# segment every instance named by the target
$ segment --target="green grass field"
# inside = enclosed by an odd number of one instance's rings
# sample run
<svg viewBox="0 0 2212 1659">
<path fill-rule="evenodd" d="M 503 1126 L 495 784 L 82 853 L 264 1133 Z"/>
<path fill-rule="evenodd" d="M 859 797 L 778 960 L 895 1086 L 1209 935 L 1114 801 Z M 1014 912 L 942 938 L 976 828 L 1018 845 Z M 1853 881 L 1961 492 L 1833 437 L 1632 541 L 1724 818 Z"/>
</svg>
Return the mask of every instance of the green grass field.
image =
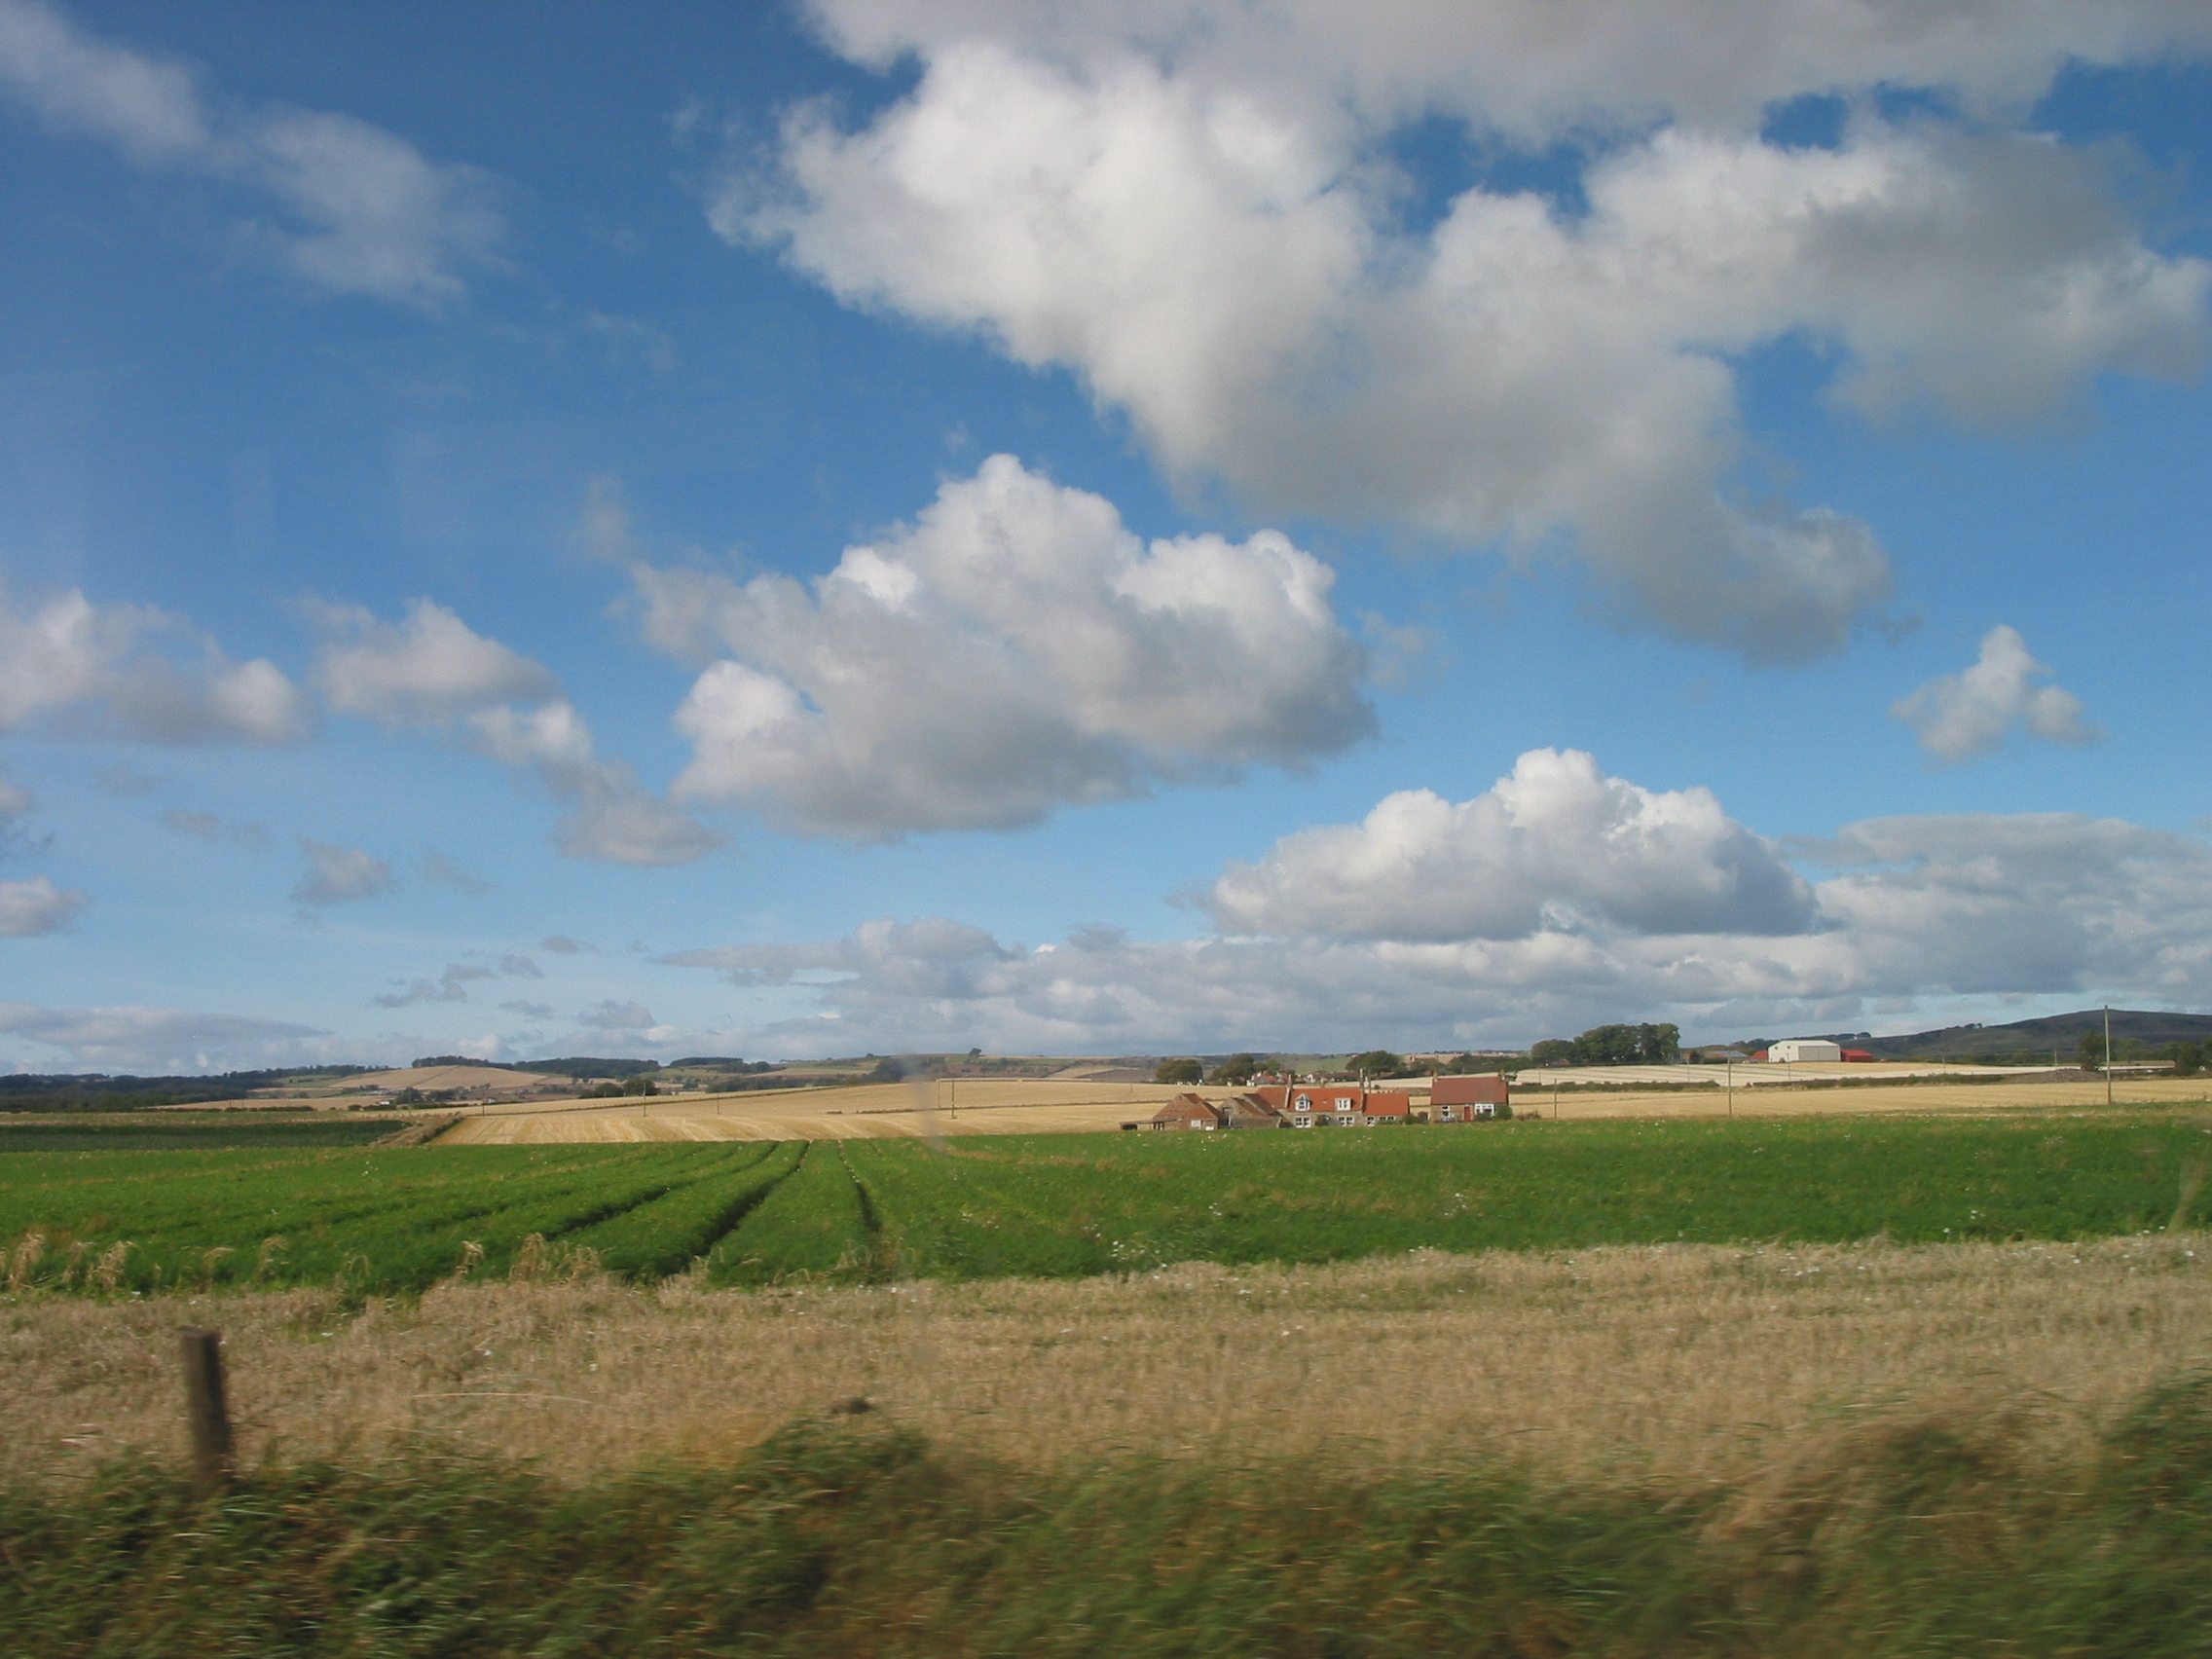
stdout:
<svg viewBox="0 0 2212 1659">
<path fill-rule="evenodd" d="M 644 1280 L 704 1261 L 712 1283 L 757 1284 L 792 1278 L 1081 1276 L 1190 1260 L 1316 1262 L 1419 1248 L 1471 1251 L 1675 1241 L 2073 1238 L 2164 1228 L 2212 1146 L 2212 1121 L 2197 1111 L 2022 1121 L 1826 1119 L 1777 1123 L 1606 1123 L 1234 1135 L 1063 1135 L 945 1142 L 741 1143 L 291 1150 L 17 1152 L 0 1158 L 0 1226 L 11 1288 L 117 1292 L 332 1283 L 359 1293 L 417 1291 L 452 1274 L 501 1275 L 519 1261 L 597 1259 L 606 1269 Z"/>
</svg>

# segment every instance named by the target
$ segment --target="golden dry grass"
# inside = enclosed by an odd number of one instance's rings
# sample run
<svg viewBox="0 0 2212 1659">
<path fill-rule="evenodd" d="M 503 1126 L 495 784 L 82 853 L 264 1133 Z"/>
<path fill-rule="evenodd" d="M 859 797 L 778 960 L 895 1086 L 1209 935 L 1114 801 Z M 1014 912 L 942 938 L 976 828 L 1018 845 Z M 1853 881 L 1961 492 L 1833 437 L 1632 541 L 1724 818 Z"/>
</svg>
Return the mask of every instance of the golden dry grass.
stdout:
<svg viewBox="0 0 2212 1659">
<path fill-rule="evenodd" d="M 1125 1448 L 1167 1455 L 1284 1455 L 1433 1466 L 1498 1453 L 1558 1475 L 1727 1481 L 1800 1456 L 1864 1414 L 1966 1398 L 1977 1405 L 2040 1401 L 2046 1433 L 2078 1442 L 2151 1382 L 2212 1361 L 2212 1236 L 2201 1233 L 2072 1244 L 1752 1248 L 1686 1245 L 1470 1257 L 1427 1253 L 1312 1269 L 1187 1267 L 1122 1279 L 708 1293 L 683 1280 L 645 1292 L 599 1281 L 453 1287 L 347 1317 L 323 1292 L 109 1304 L 55 1299 L 6 1307 L 0 1433 L 16 1469 L 50 1481 L 126 1445 L 173 1454 L 181 1432 L 173 1328 L 203 1321 L 225 1329 L 243 1453 L 358 1456 L 424 1441 L 534 1458 L 565 1477 L 625 1465 L 655 1452 L 730 1455 L 793 1418 L 856 1394 L 948 1444 L 1045 1466 Z"/>
<path fill-rule="evenodd" d="M 1727 1091 L 1720 1088 L 1663 1093 L 1552 1091 L 1538 1087 L 1513 1089 L 1514 1111 L 1563 1119 L 1645 1118 L 1780 1117 L 1930 1112 L 1949 1114 L 2100 1108 L 2106 1099 L 2103 1082 L 2046 1082 L 2029 1078 L 1961 1084 L 1900 1083 L 1893 1087 L 1860 1084 L 1847 1088 L 1796 1088 L 1772 1084 Z M 2204 1078 L 2116 1079 L 2112 1092 L 2116 1106 L 2204 1103 L 2212 1094 L 2212 1082 Z"/>
</svg>

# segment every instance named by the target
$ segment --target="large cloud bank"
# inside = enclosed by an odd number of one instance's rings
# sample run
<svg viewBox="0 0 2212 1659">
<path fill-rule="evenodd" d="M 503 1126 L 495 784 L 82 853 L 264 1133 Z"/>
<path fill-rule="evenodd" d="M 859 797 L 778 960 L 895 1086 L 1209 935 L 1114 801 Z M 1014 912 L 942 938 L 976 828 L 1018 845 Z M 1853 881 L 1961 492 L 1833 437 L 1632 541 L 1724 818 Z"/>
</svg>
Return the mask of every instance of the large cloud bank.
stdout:
<svg viewBox="0 0 2212 1659">
<path fill-rule="evenodd" d="M 970 479 L 948 482 L 915 523 L 872 545 L 853 547 L 812 590 L 782 574 L 739 583 L 708 571 L 638 570 L 649 640 L 682 657 L 730 653 L 703 671 L 676 718 L 696 755 L 674 788 L 679 797 L 745 806 L 793 830 L 870 841 L 916 830 L 1007 828 L 1036 821 L 1055 806 L 1136 794 L 1154 781 L 1228 775 L 1251 762 L 1290 766 L 1342 750 L 1374 728 L 1360 690 L 1364 654 L 1333 615 L 1330 569 L 1272 531 L 1235 543 L 1212 535 L 1141 542 L 1104 498 L 1055 484 L 998 455 Z"/>
<path fill-rule="evenodd" d="M 2212 959 L 2212 847 L 2191 836 L 2075 814 L 1934 816 L 1868 820 L 1819 842 L 1781 847 L 1729 819 L 1706 791 L 1655 792 L 1602 774 L 1588 756 L 1535 751 L 1487 793 L 1457 804 L 1419 791 L 1389 797 L 1361 823 L 1301 831 L 1250 866 L 1231 866 L 1199 900 L 1225 926 L 1214 938 L 1153 943 L 1102 929 L 1033 948 L 944 918 L 871 923 L 840 940 L 695 949 L 667 960 L 718 972 L 735 985 L 818 997 L 821 1009 L 761 1034 L 794 1051 L 935 1049 L 981 1044 L 1016 1051 L 1082 1052 L 1391 1044 L 1521 1043 L 1610 1018 L 1670 1017 L 1702 1029 L 1855 1023 L 1935 999 L 2116 995 L 2174 1006 L 2198 1002 Z M 1808 882 L 1791 861 L 1826 873 Z"/>
<path fill-rule="evenodd" d="M 1745 487 L 1733 357 L 1796 333 L 1834 351 L 1837 398 L 1873 414 L 1920 404 L 1979 426 L 2037 417 L 2099 373 L 2187 374 L 2200 357 L 2210 266 L 2149 248 L 2114 202 L 2100 160 L 2011 126 L 2066 61 L 2120 62 L 2212 42 L 2203 10 L 2184 5 L 1629 4 L 1196 4 L 1183 0 L 1071 6 L 957 0 L 818 0 L 817 18 L 839 51 L 879 68 L 911 54 L 919 80 L 858 129 L 814 105 L 791 114 L 770 168 L 738 167 L 712 211 L 730 240 L 772 244 L 844 300 L 983 335 L 1019 362 L 1074 369 L 1175 474 L 1222 476 L 1265 511 L 1311 510 L 1538 557 L 1570 542 L 1620 618 L 1778 661 L 1832 650 L 1890 592 L 1887 557 L 1865 524 Z M 1420 117 L 1461 121 L 1482 146 L 1580 147 L 1579 201 L 1474 186 L 1424 224 L 1388 144 Z M 1854 112 L 1834 145 L 1788 147 L 1761 137 L 1761 114 L 1798 94 L 1850 94 Z M 1975 118 L 1883 120 L 1873 93 L 1927 88 Z"/>
</svg>

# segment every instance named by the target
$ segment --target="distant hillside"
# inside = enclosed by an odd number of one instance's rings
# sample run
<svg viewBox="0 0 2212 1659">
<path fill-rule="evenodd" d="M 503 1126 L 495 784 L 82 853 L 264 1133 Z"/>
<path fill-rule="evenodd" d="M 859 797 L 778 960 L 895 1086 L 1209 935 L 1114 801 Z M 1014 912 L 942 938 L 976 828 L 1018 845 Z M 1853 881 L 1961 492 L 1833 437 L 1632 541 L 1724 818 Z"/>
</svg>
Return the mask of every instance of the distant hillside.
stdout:
<svg viewBox="0 0 2212 1659">
<path fill-rule="evenodd" d="M 2048 1059 L 2055 1049 L 2062 1063 L 2073 1059 L 2082 1034 L 2103 1029 L 2104 1011 L 2092 1009 L 1999 1025 L 1967 1025 L 1885 1038 L 1872 1038 L 1858 1034 L 1836 1034 L 1835 1040 L 1883 1059 Z M 2113 1010 L 2110 1022 L 2118 1059 L 2184 1041 L 2212 1042 L 2212 1014 Z"/>
</svg>

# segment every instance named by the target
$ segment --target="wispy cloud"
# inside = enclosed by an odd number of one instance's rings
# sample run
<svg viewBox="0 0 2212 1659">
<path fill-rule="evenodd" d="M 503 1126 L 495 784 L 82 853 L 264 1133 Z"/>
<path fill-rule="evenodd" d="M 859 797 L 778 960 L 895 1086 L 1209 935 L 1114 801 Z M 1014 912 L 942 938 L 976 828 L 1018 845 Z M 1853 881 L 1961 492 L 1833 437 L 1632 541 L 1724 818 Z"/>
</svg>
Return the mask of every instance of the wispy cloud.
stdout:
<svg viewBox="0 0 2212 1659">
<path fill-rule="evenodd" d="M 505 233 L 497 181 L 477 167 L 429 162 L 416 147 L 389 131 L 346 114 L 242 102 L 203 93 L 190 68 L 100 38 L 42 0 L 0 0 L 0 92 L 26 107 L 54 131 L 108 145 L 141 172 L 210 180 L 236 194 L 233 240 L 318 288 L 416 306 L 443 305 L 464 292 L 464 273 L 493 264 Z"/>
<path fill-rule="evenodd" d="M 34 837 L 24 829 L 24 822 L 36 808 L 36 801 L 30 791 L 0 774 L 0 858 L 26 857 L 45 850 L 51 843 L 52 836 Z"/>
<path fill-rule="evenodd" d="M 555 829 L 555 845 L 568 856 L 644 866 L 690 863 L 722 845 L 722 838 L 644 788 L 626 761 L 599 756 L 590 728 L 549 669 L 476 632 L 446 608 L 419 598 L 401 624 L 387 624 L 363 608 L 318 605 L 309 610 L 326 635 L 315 677 L 332 708 L 395 728 L 443 730 L 478 754 L 536 776 L 549 793 L 571 809 Z"/>
<path fill-rule="evenodd" d="M 491 891 L 491 883 L 456 865 L 434 850 L 424 855 L 418 866 L 418 874 L 426 884 L 446 887 L 467 896 L 479 896 Z"/>
<path fill-rule="evenodd" d="M 327 843 L 303 836 L 297 838 L 308 866 L 289 894 L 294 904 L 318 907 L 360 902 L 391 892 L 397 883 L 389 866 L 362 849 Z"/>
<path fill-rule="evenodd" d="M 152 1073 L 188 1073 L 338 1059 L 324 1040 L 330 1035 L 317 1028 L 264 1018 L 135 1005 L 62 1010 L 18 1002 L 0 1002 L 0 1031 L 62 1049 L 73 1069 Z"/>
<path fill-rule="evenodd" d="M 221 842 L 250 850 L 262 850 L 270 844 L 271 836 L 266 827 L 258 824 L 231 824 L 214 812 L 169 809 L 163 814 L 162 821 L 165 827 L 174 832 L 211 841 Z"/>
<path fill-rule="evenodd" d="M 33 937 L 61 931 L 92 902 L 89 895 L 78 889 L 62 889 L 45 875 L 19 881 L 0 881 L 0 938 Z"/>
<path fill-rule="evenodd" d="M 470 1001 L 466 987 L 469 983 L 504 977 L 538 979 L 545 976 L 533 958 L 509 952 L 491 963 L 463 962 L 448 963 L 437 979 L 415 979 L 399 990 L 375 996 L 371 1001 L 373 1006 L 395 1009 L 420 1003 Z"/>
</svg>

